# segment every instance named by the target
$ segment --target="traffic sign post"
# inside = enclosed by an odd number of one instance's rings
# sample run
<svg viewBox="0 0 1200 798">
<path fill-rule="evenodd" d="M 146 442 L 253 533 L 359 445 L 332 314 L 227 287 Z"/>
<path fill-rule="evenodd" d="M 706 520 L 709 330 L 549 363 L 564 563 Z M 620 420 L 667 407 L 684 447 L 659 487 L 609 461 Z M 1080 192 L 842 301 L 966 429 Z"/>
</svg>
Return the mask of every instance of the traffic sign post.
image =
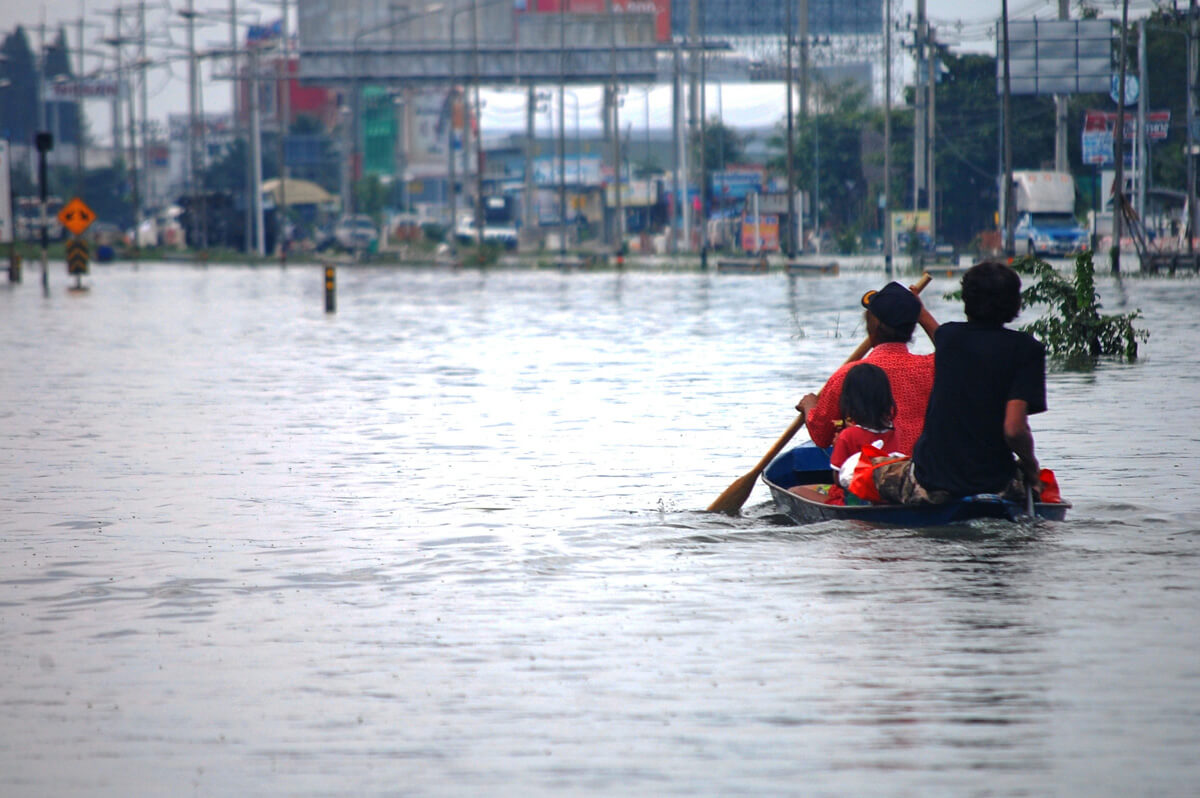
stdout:
<svg viewBox="0 0 1200 798">
<path fill-rule="evenodd" d="M 75 290 L 82 290 L 82 276 L 89 273 L 89 250 L 87 242 L 78 238 L 71 238 L 66 245 L 66 254 L 68 274 L 76 277 Z"/>
<path fill-rule="evenodd" d="M 96 217 L 94 213 L 86 203 L 76 196 L 61 208 L 57 216 L 58 221 L 75 236 L 80 236 L 95 221 Z"/>
</svg>

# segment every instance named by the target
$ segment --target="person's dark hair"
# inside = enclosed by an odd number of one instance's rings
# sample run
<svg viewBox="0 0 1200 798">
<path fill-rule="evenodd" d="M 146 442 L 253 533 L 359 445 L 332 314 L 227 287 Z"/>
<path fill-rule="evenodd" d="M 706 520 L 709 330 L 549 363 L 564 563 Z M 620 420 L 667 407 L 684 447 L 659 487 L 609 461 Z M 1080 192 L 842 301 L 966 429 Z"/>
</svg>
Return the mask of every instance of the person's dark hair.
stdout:
<svg viewBox="0 0 1200 798">
<path fill-rule="evenodd" d="M 840 397 L 839 407 L 842 417 L 852 420 L 857 425 L 876 430 L 881 430 L 891 427 L 895 411 L 895 404 L 887 374 L 878 366 L 868 363 L 859 363 L 848 371 L 844 380 Z"/>
<path fill-rule="evenodd" d="M 969 320 L 1004 324 L 1016 318 L 1021 307 L 1021 279 L 1013 269 L 997 261 L 983 261 L 971 267 L 962 277 L 962 292 L 965 314 Z"/>
<path fill-rule="evenodd" d="M 898 327 L 893 327 L 886 324 L 875 317 L 877 324 L 875 339 L 878 343 L 908 343 L 912 340 L 917 324 L 916 322 Z M 870 311 L 865 311 L 865 314 L 870 314 Z"/>
</svg>

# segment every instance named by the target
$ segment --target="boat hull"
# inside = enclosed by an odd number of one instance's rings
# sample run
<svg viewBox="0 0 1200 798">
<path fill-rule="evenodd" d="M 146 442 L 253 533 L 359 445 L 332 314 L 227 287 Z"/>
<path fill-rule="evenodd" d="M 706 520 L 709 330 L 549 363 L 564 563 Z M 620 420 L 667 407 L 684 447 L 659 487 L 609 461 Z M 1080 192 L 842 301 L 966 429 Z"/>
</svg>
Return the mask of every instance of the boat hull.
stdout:
<svg viewBox="0 0 1200 798">
<path fill-rule="evenodd" d="M 832 505 L 789 491 L 793 487 L 829 483 L 831 475 L 827 451 L 808 443 L 784 452 L 767 467 L 761 478 L 771 492 L 776 507 L 796 523 L 805 524 L 834 520 L 851 520 L 868 524 L 913 527 L 937 526 L 979 519 L 997 519 L 1015 521 L 1027 518 L 1026 509 L 1022 504 L 1006 500 L 995 494 L 983 494 L 965 497 L 937 505 Z M 1034 503 L 1034 514 L 1041 519 L 1057 521 L 1064 520 L 1071 503 L 1065 501 L 1058 503 Z"/>
</svg>

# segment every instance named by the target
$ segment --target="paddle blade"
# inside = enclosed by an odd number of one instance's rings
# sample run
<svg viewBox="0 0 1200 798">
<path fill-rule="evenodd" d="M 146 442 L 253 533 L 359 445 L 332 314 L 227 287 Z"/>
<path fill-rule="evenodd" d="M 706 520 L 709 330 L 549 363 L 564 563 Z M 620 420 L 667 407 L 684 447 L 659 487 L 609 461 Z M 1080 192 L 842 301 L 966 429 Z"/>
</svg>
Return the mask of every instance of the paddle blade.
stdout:
<svg viewBox="0 0 1200 798">
<path fill-rule="evenodd" d="M 730 515 L 737 515 L 753 491 L 760 470 L 755 470 L 737 479 L 707 508 L 707 512 L 718 512 Z"/>
</svg>

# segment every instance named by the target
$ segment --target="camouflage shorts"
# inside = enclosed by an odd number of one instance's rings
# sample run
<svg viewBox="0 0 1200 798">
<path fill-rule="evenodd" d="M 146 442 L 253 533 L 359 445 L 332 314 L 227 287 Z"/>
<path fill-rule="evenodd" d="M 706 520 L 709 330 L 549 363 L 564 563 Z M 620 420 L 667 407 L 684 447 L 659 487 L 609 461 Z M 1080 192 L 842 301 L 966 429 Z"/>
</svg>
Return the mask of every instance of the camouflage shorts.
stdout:
<svg viewBox="0 0 1200 798">
<path fill-rule="evenodd" d="M 916 481 L 912 459 L 881 465 L 873 471 L 872 476 L 881 497 L 885 502 L 903 504 L 942 504 L 953 498 L 949 492 L 938 490 L 927 490 Z M 1018 468 L 1015 475 L 1000 493 L 1002 497 L 1011 501 L 1021 502 L 1025 501 L 1025 481 L 1022 474 Z"/>
</svg>

